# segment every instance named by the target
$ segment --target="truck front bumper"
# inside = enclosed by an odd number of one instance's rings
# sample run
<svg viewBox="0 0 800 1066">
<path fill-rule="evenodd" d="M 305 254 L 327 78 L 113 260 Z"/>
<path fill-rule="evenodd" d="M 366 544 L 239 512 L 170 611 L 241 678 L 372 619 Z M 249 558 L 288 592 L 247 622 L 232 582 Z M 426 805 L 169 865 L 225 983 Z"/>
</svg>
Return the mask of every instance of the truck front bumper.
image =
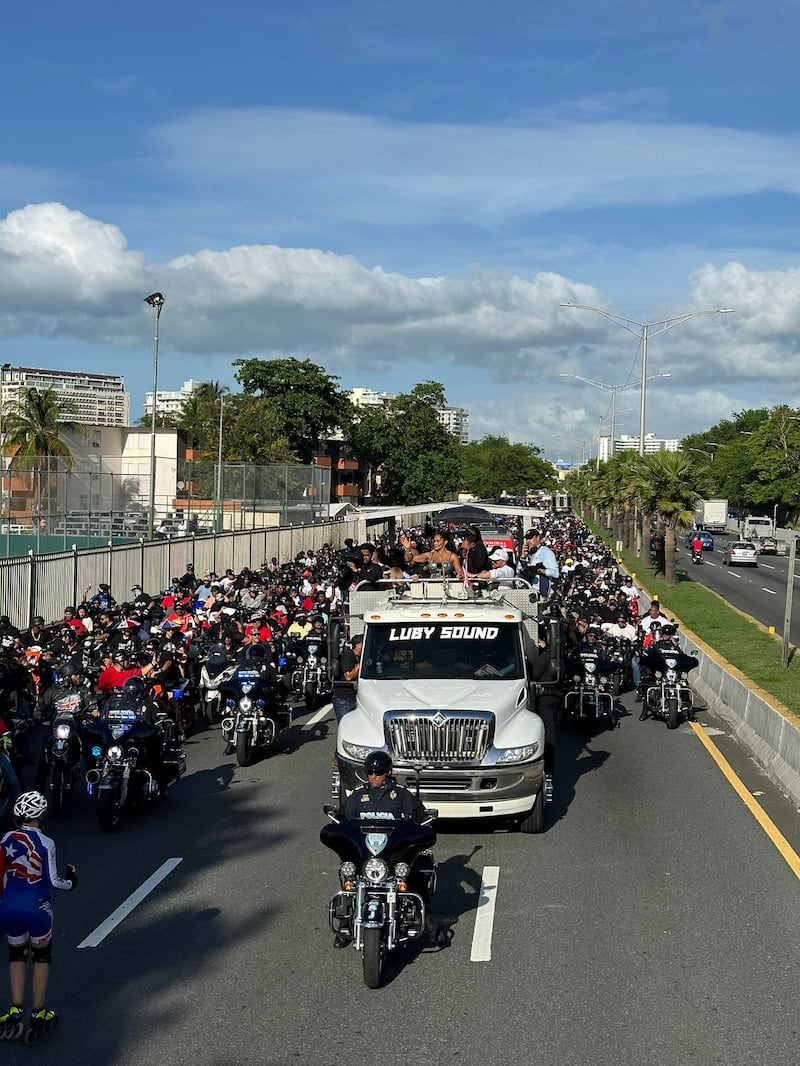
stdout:
<svg viewBox="0 0 800 1066">
<path fill-rule="evenodd" d="M 425 768 L 420 771 L 420 799 L 426 806 L 437 808 L 441 819 L 497 817 L 525 814 L 530 811 L 541 790 L 544 776 L 542 758 L 527 763 L 498 767 Z M 342 800 L 353 790 L 366 782 L 362 764 L 350 762 L 337 755 L 339 793 Z M 392 776 L 416 795 L 417 775 L 413 768 L 395 765 Z"/>
</svg>

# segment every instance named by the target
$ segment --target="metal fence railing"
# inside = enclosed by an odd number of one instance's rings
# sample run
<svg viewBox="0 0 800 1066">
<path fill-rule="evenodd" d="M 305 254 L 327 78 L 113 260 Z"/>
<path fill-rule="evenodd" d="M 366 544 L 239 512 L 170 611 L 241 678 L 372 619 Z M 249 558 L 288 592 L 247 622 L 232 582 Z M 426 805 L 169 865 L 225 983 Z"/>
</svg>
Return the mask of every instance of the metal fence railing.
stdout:
<svg viewBox="0 0 800 1066">
<path fill-rule="evenodd" d="M 356 518 L 285 527 L 262 528 L 200 536 L 171 537 L 164 540 L 142 541 L 132 544 L 120 544 L 109 541 L 106 546 L 38 554 L 31 550 L 22 557 L 0 559 L 0 610 L 20 629 L 28 627 L 32 615 L 42 615 L 48 623 L 61 619 L 66 605 L 74 605 L 95 593 L 101 581 L 110 584 L 113 596 L 120 602 L 129 599 L 132 585 L 140 585 L 148 592 L 155 594 L 167 588 L 173 576 L 182 575 L 190 561 L 199 575 L 210 569 L 221 575 L 228 567 L 238 572 L 245 568 L 257 569 L 274 556 L 282 562 L 295 557 L 301 550 L 318 549 L 325 543 L 341 547 L 348 536 L 360 541 L 366 537 L 367 518 L 360 516 Z M 371 535 L 377 535 L 388 527 L 388 520 L 369 521 Z"/>
</svg>

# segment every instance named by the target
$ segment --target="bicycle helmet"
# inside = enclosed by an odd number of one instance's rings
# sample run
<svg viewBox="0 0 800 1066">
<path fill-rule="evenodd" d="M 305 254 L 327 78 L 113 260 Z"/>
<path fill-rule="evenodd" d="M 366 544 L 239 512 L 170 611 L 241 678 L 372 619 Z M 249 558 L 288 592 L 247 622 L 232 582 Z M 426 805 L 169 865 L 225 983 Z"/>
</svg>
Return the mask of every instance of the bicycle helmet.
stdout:
<svg viewBox="0 0 800 1066">
<path fill-rule="evenodd" d="M 22 821 L 27 821 L 38 819 L 46 812 L 48 804 L 44 796 L 38 791 L 32 790 L 23 793 L 18 797 L 14 805 L 14 816 Z"/>
<path fill-rule="evenodd" d="M 367 756 L 364 765 L 365 772 L 369 775 L 385 775 L 390 774 L 393 766 L 391 757 L 387 752 L 381 751 L 374 751 Z"/>
</svg>

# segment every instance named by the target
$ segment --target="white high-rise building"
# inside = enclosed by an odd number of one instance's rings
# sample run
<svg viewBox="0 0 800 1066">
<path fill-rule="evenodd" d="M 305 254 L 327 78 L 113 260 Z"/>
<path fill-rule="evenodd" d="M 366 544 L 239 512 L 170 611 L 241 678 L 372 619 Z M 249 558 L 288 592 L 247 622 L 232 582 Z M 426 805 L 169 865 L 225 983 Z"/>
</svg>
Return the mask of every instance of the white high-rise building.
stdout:
<svg viewBox="0 0 800 1066">
<path fill-rule="evenodd" d="M 157 390 L 157 408 L 159 416 L 171 415 L 180 413 L 185 402 L 201 387 L 202 383 L 191 379 L 184 382 L 180 389 L 176 391 L 167 391 Z M 151 389 L 145 395 L 145 416 L 150 416 L 152 412 L 153 394 Z"/>
<path fill-rule="evenodd" d="M 53 389 L 60 404 L 64 404 L 64 418 L 83 424 L 105 426 L 125 426 L 129 423 L 130 398 L 124 389 L 124 380 L 122 376 L 12 366 L 6 363 L 0 370 L 3 379 L 0 385 L 3 412 L 7 413 L 18 403 L 22 389 L 33 388 L 40 390 Z"/>
<path fill-rule="evenodd" d="M 437 410 L 438 419 L 445 429 L 457 438 L 461 444 L 469 444 L 469 414 L 466 409 L 459 407 L 447 407 Z"/>
<path fill-rule="evenodd" d="M 663 451 L 676 452 L 680 450 L 680 439 L 665 439 L 657 438 L 651 433 L 644 436 L 644 453 L 648 454 Z M 639 451 L 639 435 L 622 435 L 614 440 L 614 452 L 632 450 Z M 599 437 L 599 458 L 601 462 L 609 459 L 611 455 L 611 439 L 608 435 Z"/>
</svg>

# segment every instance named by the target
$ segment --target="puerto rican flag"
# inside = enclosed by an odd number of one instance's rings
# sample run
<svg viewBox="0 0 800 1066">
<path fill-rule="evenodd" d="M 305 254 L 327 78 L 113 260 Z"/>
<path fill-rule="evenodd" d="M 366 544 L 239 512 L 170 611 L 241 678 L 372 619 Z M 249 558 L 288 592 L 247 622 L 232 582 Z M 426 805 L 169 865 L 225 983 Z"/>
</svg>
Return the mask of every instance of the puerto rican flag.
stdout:
<svg viewBox="0 0 800 1066">
<path fill-rule="evenodd" d="M 3 844 L 3 863 L 7 877 L 13 877 L 34 884 L 43 880 L 43 857 L 36 849 L 34 842 L 25 832 L 16 831 L 7 834 Z"/>
</svg>

